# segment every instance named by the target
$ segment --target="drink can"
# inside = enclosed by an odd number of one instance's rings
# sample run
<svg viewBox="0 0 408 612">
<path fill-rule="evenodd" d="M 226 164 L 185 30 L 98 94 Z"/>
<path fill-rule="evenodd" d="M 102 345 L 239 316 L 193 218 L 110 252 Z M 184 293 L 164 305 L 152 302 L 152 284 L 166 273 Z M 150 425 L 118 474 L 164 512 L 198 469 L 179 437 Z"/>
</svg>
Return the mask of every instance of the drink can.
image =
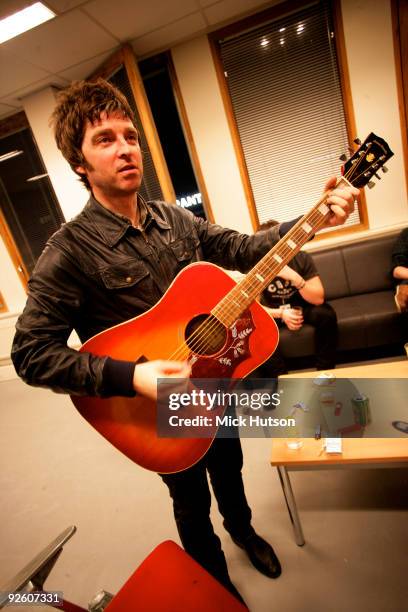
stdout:
<svg viewBox="0 0 408 612">
<path fill-rule="evenodd" d="M 364 394 L 360 394 L 355 397 L 351 399 L 353 411 L 355 422 L 363 427 L 371 423 L 371 413 L 369 399 Z"/>
</svg>

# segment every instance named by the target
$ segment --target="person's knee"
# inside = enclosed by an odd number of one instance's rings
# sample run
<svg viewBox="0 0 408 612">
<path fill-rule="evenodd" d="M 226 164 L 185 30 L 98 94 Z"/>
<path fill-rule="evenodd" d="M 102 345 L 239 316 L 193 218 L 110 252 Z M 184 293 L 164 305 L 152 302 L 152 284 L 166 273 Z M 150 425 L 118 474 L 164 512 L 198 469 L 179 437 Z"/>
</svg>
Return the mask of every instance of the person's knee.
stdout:
<svg viewBox="0 0 408 612">
<path fill-rule="evenodd" d="M 329 304 L 325 303 L 314 307 L 314 317 L 317 324 L 325 325 L 329 325 L 336 326 L 337 324 L 337 316 L 335 311 Z"/>
</svg>

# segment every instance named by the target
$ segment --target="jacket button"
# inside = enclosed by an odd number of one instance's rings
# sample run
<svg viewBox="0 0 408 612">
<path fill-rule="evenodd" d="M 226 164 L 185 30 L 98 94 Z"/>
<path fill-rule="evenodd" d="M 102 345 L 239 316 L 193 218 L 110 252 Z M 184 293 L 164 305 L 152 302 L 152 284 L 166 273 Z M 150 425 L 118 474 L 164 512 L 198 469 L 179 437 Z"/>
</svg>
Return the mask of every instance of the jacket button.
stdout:
<svg viewBox="0 0 408 612">
<path fill-rule="evenodd" d="M 127 281 L 128 283 L 132 281 L 132 277 L 128 276 L 126 279 L 126 283 Z"/>
</svg>

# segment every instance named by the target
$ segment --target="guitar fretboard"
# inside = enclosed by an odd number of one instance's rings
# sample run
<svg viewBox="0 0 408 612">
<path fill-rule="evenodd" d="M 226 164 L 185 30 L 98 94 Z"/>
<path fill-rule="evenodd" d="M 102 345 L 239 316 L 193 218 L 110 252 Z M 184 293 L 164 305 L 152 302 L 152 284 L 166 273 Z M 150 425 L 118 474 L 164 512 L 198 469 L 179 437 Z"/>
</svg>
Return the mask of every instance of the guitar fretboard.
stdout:
<svg viewBox="0 0 408 612">
<path fill-rule="evenodd" d="M 311 210 L 294 225 L 290 230 L 214 308 L 210 313 L 215 317 L 226 327 L 230 327 L 237 319 L 263 291 L 272 279 L 276 277 L 281 269 L 298 253 L 302 247 L 323 224 L 329 215 L 330 209 L 326 202 L 328 194 L 324 194 Z M 349 182 L 342 176 L 337 182 L 336 187 L 344 185 L 350 186 Z"/>
</svg>

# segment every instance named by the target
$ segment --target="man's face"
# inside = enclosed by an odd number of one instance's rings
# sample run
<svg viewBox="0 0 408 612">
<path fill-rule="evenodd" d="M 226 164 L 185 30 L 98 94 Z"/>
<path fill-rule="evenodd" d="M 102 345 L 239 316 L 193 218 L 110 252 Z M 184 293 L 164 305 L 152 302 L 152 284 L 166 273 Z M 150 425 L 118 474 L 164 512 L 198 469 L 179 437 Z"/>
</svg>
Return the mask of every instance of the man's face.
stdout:
<svg viewBox="0 0 408 612">
<path fill-rule="evenodd" d="M 97 199 L 101 196 L 106 198 L 130 195 L 136 192 L 140 186 L 143 174 L 143 163 L 137 131 L 130 119 L 126 118 L 119 114 L 108 115 L 103 111 L 99 120 L 92 124 L 88 120 L 82 144 L 82 151 L 85 161 L 85 165 L 75 167 L 78 172 L 86 175 L 90 184 L 93 193 Z"/>
</svg>

